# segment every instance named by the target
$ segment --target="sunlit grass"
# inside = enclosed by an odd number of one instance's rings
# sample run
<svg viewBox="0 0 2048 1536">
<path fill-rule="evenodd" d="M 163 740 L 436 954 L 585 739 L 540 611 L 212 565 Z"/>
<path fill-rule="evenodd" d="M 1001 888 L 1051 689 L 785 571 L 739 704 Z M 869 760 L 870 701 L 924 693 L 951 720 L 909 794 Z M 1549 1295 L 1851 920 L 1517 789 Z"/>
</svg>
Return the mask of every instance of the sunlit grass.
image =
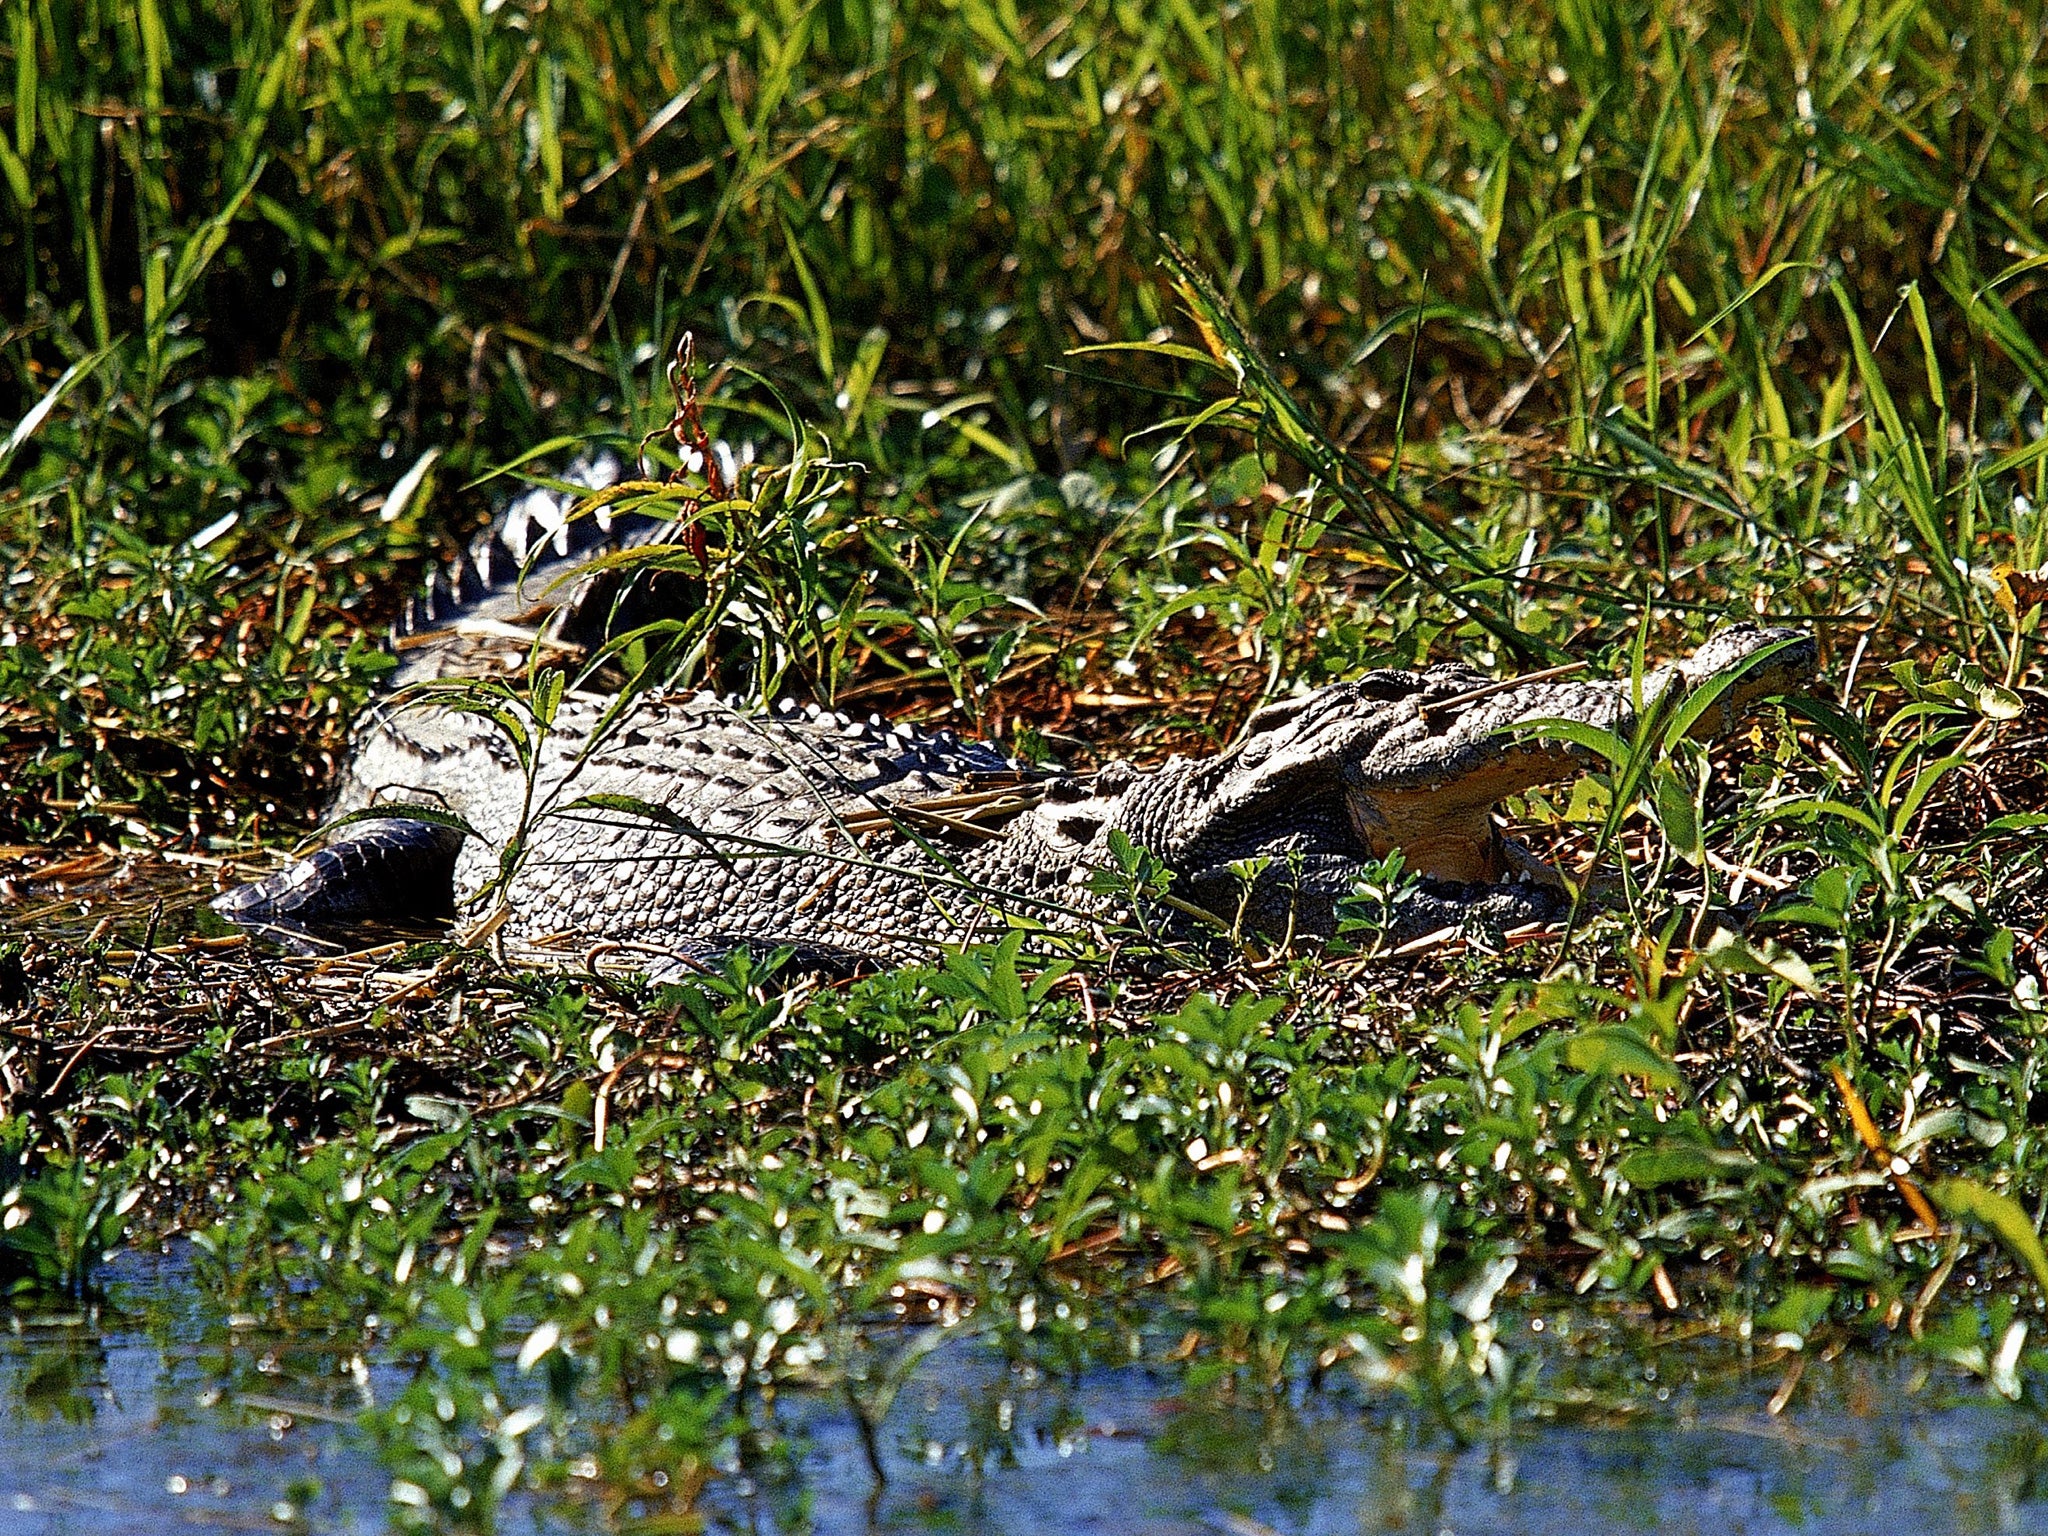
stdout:
<svg viewBox="0 0 2048 1536">
<path fill-rule="evenodd" d="M 605 1399 L 607 1487 L 696 1494 L 754 1392 L 829 1386 L 872 1433 L 922 1352 L 868 1326 L 912 1294 L 1017 1354 L 1060 1366 L 1136 1355 L 1253 1394 L 1332 1370 L 1407 1394 L 1457 1436 L 1541 1405 L 1544 1392 L 1499 1345 L 1495 1309 L 1567 1294 L 1624 1304 L 1783 1358 L 1864 1338 L 1929 1351 L 2007 1396 L 2040 1402 L 2043 819 L 2038 571 L 2048 563 L 2042 30 L 2025 6 L 1894 5 L 1452 7 L 727 5 L 49 4 L 0 12 L 0 732 L 10 869 L 93 842 L 223 854 L 313 817 L 408 580 L 482 522 L 515 473 L 559 469 L 578 438 L 632 451 L 670 408 L 659 370 L 684 326 L 705 356 L 709 424 L 759 465 L 706 520 L 724 575 L 695 624 L 616 657 L 628 672 L 681 658 L 688 678 L 968 724 L 1036 757 L 1213 747 L 1271 695 L 1378 666 L 1456 657 L 1502 673 L 1579 657 L 1620 675 L 1732 618 L 1768 615 L 1817 635 L 1821 687 L 1713 754 L 1678 738 L 1619 744 L 1615 772 L 1515 807 L 1590 892 L 1570 937 L 1428 956 L 1253 954 L 1233 973 L 1161 976 L 1119 950 L 983 953 L 818 994 L 745 972 L 653 996 L 617 981 L 507 975 L 473 952 L 365 964 L 361 995 L 243 958 L 219 986 L 204 960 L 27 937 L 0 975 L 21 1027 L 0 1040 L 0 1262 L 27 1293 L 80 1287 L 127 1213 L 196 1225 L 226 1305 L 352 1329 L 374 1311 L 423 1365 L 417 1393 L 368 1421 L 422 1521 L 479 1525 L 505 1486 L 581 1454 L 568 1418 Z"/>
</svg>

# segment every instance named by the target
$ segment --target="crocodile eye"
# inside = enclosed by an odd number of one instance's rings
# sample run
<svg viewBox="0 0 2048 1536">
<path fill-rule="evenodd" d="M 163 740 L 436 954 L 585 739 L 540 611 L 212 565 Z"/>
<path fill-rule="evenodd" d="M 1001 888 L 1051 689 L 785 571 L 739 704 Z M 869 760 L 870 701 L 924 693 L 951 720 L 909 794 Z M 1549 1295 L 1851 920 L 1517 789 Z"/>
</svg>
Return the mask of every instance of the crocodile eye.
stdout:
<svg viewBox="0 0 2048 1536">
<path fill-rule="evenodd" d="M 1311 701 L 1313 695 L 1303 695 L 1267 704 L 1254 712 L 1247 724 L 1247 734 L 1254 737 L 1276 729 L 1293 721 Z"/>
<path fill-rule="evenodd" d="M 1102 822 L 1100 818 L 1082 815 L 1074 815 L 1059 818 L 1055 824 L 1058 835 L 1077 844 L 1090 844 L 1101 830 Z"/>
<path fill-rule="evenodd" d="M 1424 690 L 1424 679 L 1414 672 L 1396 669 L 1376 669 L 1354 680 L 1352 686 L 1356 698 L 1377 702 L 1397 702 Z"/>
</svg>

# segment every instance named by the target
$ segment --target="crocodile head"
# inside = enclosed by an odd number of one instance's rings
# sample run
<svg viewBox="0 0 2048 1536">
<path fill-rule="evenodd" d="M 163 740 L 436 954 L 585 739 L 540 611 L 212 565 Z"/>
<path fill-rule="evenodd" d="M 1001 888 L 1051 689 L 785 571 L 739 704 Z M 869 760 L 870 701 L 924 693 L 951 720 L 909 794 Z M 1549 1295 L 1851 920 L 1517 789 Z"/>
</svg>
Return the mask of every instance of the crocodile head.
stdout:
<svg viewBox="0 0 2048 1536">
<path fill-rule="evenodd" d="M 1416 671 L 1382 670 L 1269 706 L 1254 716 L 1240 745 L 1159 789 L 1155 805 L 1123 819 L 1128 830 L 1184 875 L 1197 901 L 1226 915 L 1245 887 L 1231 865 L 1263 856 L 1271 866 L 1248 914 L 1258 927 L 1329 928 L 1335 900 L 1348 892 L 1365 860 L 1401 850 L 1406 868 L 1424 878 L 1434 915 L 1490 902 L 1497 916 L 1543 916 L 1555 900 L 1505 901 L 1504 893 L 1557 882 L 1542 863 L 1503 836 L 1492 813 L 1507 797 L 1603 764 L 1593 750 L 1538 730 L 1543 721 L 1568 721 L 1629 739 L 1642 712 L 1706 699 L 1689 733 L 1702 739 L 1727 731 L 1766 695 L 1800 691 L 1813 676 L 1816 650 L 1810 638 L 1791 629 L 1740 626 L 1724 630 L 1687 658 L 1651 669 L 1639 681 L 1547 676 L 1497 682 L 1455 663 Z"/>
</svg>

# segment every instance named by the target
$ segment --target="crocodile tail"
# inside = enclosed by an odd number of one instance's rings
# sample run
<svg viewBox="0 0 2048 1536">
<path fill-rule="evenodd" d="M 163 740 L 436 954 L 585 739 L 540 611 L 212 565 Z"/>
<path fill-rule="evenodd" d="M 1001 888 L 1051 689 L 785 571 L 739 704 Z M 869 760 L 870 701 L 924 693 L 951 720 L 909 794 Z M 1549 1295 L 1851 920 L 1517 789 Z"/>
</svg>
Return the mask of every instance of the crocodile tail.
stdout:
<svg viewBox="0 0 2048 1536">
<path fill-rule="evenodd" d="M 576 579 L 576 570 L 597 554 L 673 541 L 691 531 L 672 519 L 603 507 L 590 517 L 572 518 L 576 494 L 536 485 L 510 500 L 491 523 L 453 560 L 432 570 L 424 587 L 403 612 L 394 638 L 407 658 L 392 683 L 399 685 L 447 673 L 447 640 L 468 655 L 482 635 L 486 649 L 502 649 L 513 666 L 526 650 L 518 632 L 541 631 L 550 639 L 587 652 L 618 634 L 663 618 L 681 616 L 702 600 L 694 582 L 673 572 L 602 571 Z M 627 472 L 617 453 L 605 448 L 579 456 L 560 478 L 592 492 L 617 483 Z"/>
<path fill-rule="evenodd" d="M 464 834 L 446 826 L 399 817 L 356 822 L 323 847 L 269 876 L 231 889 L 211 902 L 213 910 L 236 925 L 307 929 L 372 919 L 381 922 L 433 921 L 454 915 L 454 868 Z"/>
<path fill-rule="evenodd" d="M 409 603 L 397 627 L 400 639 L 428 633 L 465 620 L 487 619 L 511 622 L 533 609 L 562 607 L 566 589 L 553 584 L 578 563 L 621 544 L 654 538 L 661 520 L 637 514 L 613 515 L 608 508 L 587 519 L 570 518 L 577 497 L 569 492 L 533 485 L 510 500 L 485 529 L 451 560 L 431 570 L 421 591 Z M 562 481 L 592 491 L 604 489 L 622 479 L 625 466 L 610 448 L 580 455 L 561 476 Z"/>
</svg>

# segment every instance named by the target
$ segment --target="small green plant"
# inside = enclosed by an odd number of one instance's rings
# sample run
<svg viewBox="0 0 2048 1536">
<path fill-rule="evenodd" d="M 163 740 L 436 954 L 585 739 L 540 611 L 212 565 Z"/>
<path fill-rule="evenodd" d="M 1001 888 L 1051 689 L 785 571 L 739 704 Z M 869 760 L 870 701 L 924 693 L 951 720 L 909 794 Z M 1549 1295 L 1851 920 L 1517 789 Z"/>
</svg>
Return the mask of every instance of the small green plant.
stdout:
<svg viewBox="0 0 2048 1536">
<path fill-rule="evenodd" d="M 79 1300 L 94 1289 L 96 1272 L 126 1234 L 129 1214 L 143 1195 L 134 1175 L 144 1154 L 139 1148 L 118 1165 L 97 1174 L 78 1156 L 55 1156 L 34 1172 L 28 1172 L 22 1152 L 24 1125 L 16 1120 L 0 1121 L 0 1276 L 14 1294 L 41 1294 Z"/>
<path fill-rule="evenodd" d="M 1341 949 L 1370 953 L 1384 942 L 1396 921 L 1401 900 L 1420 886 L 1420 876 L 1407 868 L 1403 852 L 1396 847 L 1382 859 L 1363 867 L 1351 893 L 1337 901 L 1337 940 Z"/>
</svg>

